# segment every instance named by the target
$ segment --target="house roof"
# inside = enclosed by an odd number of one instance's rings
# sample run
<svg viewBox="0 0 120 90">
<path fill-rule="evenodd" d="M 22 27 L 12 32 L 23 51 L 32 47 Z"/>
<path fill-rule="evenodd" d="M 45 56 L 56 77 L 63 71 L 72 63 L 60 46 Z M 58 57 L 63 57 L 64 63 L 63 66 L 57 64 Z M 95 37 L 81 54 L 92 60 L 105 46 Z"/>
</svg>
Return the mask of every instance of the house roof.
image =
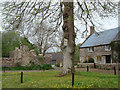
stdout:
<svg viewBox="0 0 120 90">
<path fill-rule="evenodd" d="M 113 41 L 120 41 L 120 28 L 119 31 L 115 38 L 114 37 Z"/>
<path fill-rule="evenodd" d="M 113 41 L 117 35 L 118 33 L 118 30 L 120 30 L 120 26 L 119 28 L 115 28 L 107 30 L 100 32 L 93 33 L 80 47 L 80 48 L 87 47 L 97 46 L 102 45 L 106 45 L 111 43 L 111 41 Z M 119 36 L 120 35 L 118 35 L 118 36 Z"/>
<path fill-rule="evenodd" d="M 52 60 L 63 60 L 63 54 L 61 53 L 52 53 Z"/>
</svg>

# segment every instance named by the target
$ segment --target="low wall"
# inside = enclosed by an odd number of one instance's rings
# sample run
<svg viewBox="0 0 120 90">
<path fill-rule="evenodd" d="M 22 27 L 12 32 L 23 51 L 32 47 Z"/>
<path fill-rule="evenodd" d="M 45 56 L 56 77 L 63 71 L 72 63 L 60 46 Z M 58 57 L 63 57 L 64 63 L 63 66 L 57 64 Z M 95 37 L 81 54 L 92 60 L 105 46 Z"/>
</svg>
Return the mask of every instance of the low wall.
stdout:
<svg viewBox="0 0 120 90">
<path fill-rule="evenodd" d="M 92 68 L 94 67 L 94 63 L 78 63 L 78 66 L 82 68 L 86 68 L 88 66 Z"/>
<path fill-rule="evenodd" d="M 120 69 L 119 65 L 120 65 L 120 63 L 118 64 L 119 63 L 107 63 L 105 64 L 96 64 L 97 66 L 97 68 L 102 69 L 114 69 L 115 66 L 117 70 L 119 68 Z"/>
<path fill-rule="evenodd" d="M 14 66 L 14 62 L 13 58 L 4 58 L 0 59 L 2 60 L 2 66 L 5 67 L 10 67 Z"/>
<path fill-rule="evenodd" d="M 20 66 L 24 66 L 28 65 L 28 67 L 30 63 L 29 60 L 30 62 L 29 58 L 28 61 L 26 58 L 22 60 L 21 59 L 7 58 L 2 58 L 1 61 L 2 59 L 1 63 L 2 61 L 2 67 L 11 67 Z M 37 59 L 37 57 L 32 57 L 30 58 L 33 63 L 37 65 L 40 65 L 40 63 Z M 24 62 L 23 63 L 23 61 L 24 61 Z M 26 64 L 26 62 L 27 62 L 27 63 Z"/>
<path fill-rule="evenodd" d="M 117 70 L 119 68 L 120 70 L 120 65 L 119 67 L 120 63 L 119 64 L 117 63 L 111 63 L 101 64 L 96 64 L 98 63 L 95 64 L 96 68 L 103 69 L 114 69 L 115 66 Z M 94 68 L 94 63 L 78 63 L 78 66 L 81 68 L 86 68 L 88 65 L 90 68 Z"/>
</svg>

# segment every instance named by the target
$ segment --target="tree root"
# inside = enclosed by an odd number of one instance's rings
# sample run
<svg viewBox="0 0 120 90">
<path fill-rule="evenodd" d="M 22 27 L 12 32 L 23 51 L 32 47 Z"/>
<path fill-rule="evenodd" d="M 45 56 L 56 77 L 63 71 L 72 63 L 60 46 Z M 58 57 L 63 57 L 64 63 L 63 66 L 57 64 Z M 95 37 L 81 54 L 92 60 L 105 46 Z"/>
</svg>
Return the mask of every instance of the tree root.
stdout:
<svg viewBox="0 0 120 90">
<path fill-rule="evenodd" d="M 66 75 L 68 74 L 66 74 L 61 73 L 54 76 L 58 77 L 62 77 Z"/>
</svg>

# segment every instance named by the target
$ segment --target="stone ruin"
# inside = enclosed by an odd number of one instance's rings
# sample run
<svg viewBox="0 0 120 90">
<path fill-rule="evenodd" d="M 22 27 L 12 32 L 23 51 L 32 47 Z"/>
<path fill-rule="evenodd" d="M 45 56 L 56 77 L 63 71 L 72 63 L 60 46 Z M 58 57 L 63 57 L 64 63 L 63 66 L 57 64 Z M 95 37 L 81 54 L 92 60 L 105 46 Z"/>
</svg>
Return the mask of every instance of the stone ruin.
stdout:
<svg viewBox="0 0 120 90">
<path fill-rule="evenodd" d="M 37 57 L 35 50 L 29 50 L 28 46 L 24 45 L 26 44 L 21 44 L 19 49 L 17 46 L 14 51 L 10 52 L 10 58 L 2 58 L 2 66 L 10 67 L 13 66 L 28 66 L 32 64 L 33 63 L 36 65 L 41 65 L 41 64 L 38 59 L 38 55 Z"/>
<path fill-rule="evenodd" d="M 2 66 L 5 67 L 10 67 L 21 66 L 25 66 L 36 65 L 51 64 L 52 66 L 52 61 L 53 59 L 57 61 L 55 62 L 61 61 L 56 59 L 58 59 L 58 57 L 54 58 L 55 55 L 56 57 L 56 53 L 53 57 L 53 54 L 45 54 L 45 56 L 41 55 L 43 54 L 36 55 L 36 53 L 34 49 L 33 50 L 29 50 L 28 46 L 24 45 L 26 44 L 21 44 L 19 49 L 17 46 L 14 51 L 10 52 L 9 58 L 5 58 L 5 57 L 1 59 L 0 60 L 1 62 L 2 60 Z M 43 60 L 39 60 L 40 57 L 43 57 Z"/>
</svg>

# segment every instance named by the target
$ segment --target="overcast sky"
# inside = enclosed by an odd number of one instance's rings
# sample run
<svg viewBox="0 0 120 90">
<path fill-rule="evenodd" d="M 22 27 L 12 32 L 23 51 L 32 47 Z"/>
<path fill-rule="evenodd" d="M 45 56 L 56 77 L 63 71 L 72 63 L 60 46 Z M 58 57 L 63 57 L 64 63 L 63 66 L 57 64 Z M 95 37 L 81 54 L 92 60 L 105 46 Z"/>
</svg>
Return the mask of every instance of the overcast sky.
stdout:
<svg viewBox="0 0 120 90">
<path fill-rule="evenodd" d="M 118 17 L 117 16 L 115 17 L 108 17 L 101 20 L 99 20 L 100 25 L 101 23 L 100 27 L 99 27 L 96 29 L 95 29 L 97 32 L 106 30 L 118 27 Z M 77 38 L 78 38 L 76 42 L 76 44 L 81 43 L 85 40 L 85 38 L 81 38 L 81 34 L 80 33 L 82 32 L 78 33 Z M 80 27 L 78 23 L 80 22 L 74 22 L 78 24 L 77 25 L 80 29 Z M 82 26 L 81 27 L 82 29 Z M 83 29 L 84 29 L 84 28 L 83 27 Z M 88 32 L 88 34 L 89 34 L 89 33 Z"/>
<path fill-rule="evenodd" d="M 101 19 L 97 17 L 96 18 L 97 21 L 101 24 L 96 30 L 96 31 L 103 31 L 103 30 L 107 30 L 112 28 L 115 28 L 118 27 L 118 16 L 115 17 L 107 17 L 108 18 Z M 75 21 L 75 25 L 81 30 L 77 33 L 77 40 L 76 40 L 76 44 L 81 43 L 85 40 L 85 38 L 81 38 L 81 34 L 83 31 L 82 30 L 84 30 L 84 27 L 82 25 L 80 25 L 80 22 L 77 21 Z M 1 24 L 2 22 L 1 21 L 2 19 L 1 18 L 2 16 L 0 15 L 0 31 L 2 31 Z M 3 2 L 0 0 L 0 2 Z M 119 0 L 116 0 L 116 1 L 119 1 Z M 1 13 L 0 13 L 1 14 Z"/>
</svg>

